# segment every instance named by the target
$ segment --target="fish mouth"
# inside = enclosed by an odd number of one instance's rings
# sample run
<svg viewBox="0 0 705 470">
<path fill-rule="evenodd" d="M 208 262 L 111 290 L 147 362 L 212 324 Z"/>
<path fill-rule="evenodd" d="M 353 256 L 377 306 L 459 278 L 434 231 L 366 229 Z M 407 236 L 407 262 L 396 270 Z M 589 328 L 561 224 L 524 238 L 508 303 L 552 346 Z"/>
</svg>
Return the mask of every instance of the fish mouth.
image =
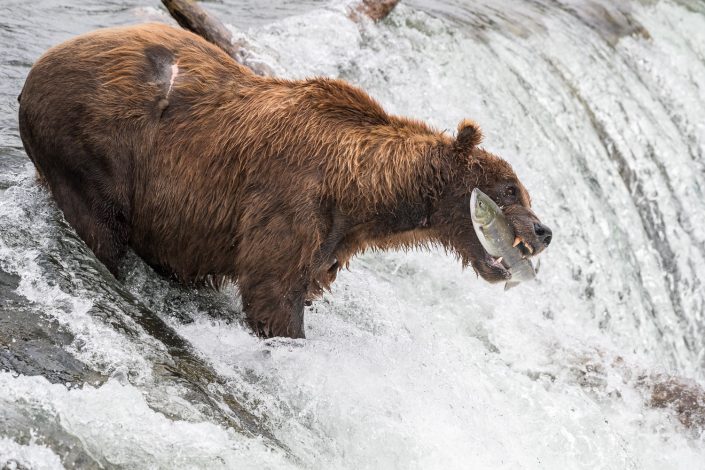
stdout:
<svg viewBox="0 0 705 470">
<path fill-rule="evenodd" d="M 498 257 L 496 258 L 491 255 L 488 254 L 490 253 L 486 253 L 489 259 L 489 264 L 494 267 L 500 268 L 509 269 L 509 266 L 505 263 L 504 262 L 503 257 Z"/>
</svg>

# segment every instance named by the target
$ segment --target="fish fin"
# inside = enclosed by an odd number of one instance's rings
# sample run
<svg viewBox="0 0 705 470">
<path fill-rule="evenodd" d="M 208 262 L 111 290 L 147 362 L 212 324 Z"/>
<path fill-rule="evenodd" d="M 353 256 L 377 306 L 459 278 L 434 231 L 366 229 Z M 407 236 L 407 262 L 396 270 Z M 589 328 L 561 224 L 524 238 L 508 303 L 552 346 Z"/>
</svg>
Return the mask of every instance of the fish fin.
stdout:
<svg viewBox="0 0 705 470">
<path fill-rule="evenodd" d="M 506 291 L 520 284 L 520 282 L 512 282 L 510 281 L 505 284 L 504 291 Z"/>
<path fill-rule="evenodd" d="M 541 258 L 538 258 L 536 264 L 534 268 L 535 273 L 538 274 L 539 270 L 541 266 Z"/>
</svg>

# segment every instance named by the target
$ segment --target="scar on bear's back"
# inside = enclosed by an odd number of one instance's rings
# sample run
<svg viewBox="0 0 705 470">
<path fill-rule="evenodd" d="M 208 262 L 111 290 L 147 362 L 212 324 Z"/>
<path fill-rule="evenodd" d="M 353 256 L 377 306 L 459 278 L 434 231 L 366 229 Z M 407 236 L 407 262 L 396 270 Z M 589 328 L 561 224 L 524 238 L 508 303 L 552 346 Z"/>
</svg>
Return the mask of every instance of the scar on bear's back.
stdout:
<svg viewBox="0 0 705 470">
<path fill-rule="evenodd" d="M 160 117 L 169 104 L 169 97 L 172 91 L 176 79 L 179 74 L 179 68 L 177 59 L 173 52 L 164 46 L 158 45 L 152 45 L 145 48 L 144 52 L 146 60 L 145 81 L 153 83 L 157 86 L 158 93 L 156 97 L 157 112 Z"/>
</svg>

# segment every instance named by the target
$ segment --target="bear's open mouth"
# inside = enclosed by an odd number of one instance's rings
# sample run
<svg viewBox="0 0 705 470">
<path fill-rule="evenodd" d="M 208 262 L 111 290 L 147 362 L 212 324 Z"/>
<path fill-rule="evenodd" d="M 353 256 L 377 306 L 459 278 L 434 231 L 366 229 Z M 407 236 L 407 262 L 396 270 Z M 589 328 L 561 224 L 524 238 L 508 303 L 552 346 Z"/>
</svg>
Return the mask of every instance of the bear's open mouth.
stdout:
<svg viewBox="0 0 705 470">
<path fill-rule="evenodd" d="M 531 244 L 522 239 L 521 237 L 517 236 L 514 241 L 513 247 L 518 249 L 522 255 L 523 258 L 528 258 L 532 257 L 535 251 Z M 495 257 L 491 255 L 485 251 L 485 255 L 487 256 L 487 261 L 489 265 L 496 267 L 502 267 L 508 270 L 509 266 L 504 262 L 504 257 Z"/>
<path fill-rule="evenodd" d="M 535 251 L 531 244 L 526 241 L 521 237 L 517 236 L 514 241 L 513 246 L 519 249 L 525 259 L 533 255 Z"/>
</svg>

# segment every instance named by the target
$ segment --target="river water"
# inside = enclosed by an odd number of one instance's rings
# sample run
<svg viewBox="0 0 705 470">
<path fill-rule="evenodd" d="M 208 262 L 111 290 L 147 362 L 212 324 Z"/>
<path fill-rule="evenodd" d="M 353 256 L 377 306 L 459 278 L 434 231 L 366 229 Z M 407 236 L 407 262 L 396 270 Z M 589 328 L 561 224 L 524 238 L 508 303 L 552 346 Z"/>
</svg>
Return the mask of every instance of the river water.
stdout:
<svg viewBox="0 0 705 470">
<path fill-rule="evenodd" d="M 93 28 L 154 20 L 170 22 L 155 1 L 3 0 L 0 6 L 0 468 L 352 468 L 536 468 L 705 469 L 705 437 L 683 427 L 670 409 L 651 409 L 638 376 L 665 372 L 705 384 L 705 4 L 701 1 L 501 0 L 406 2 L 381 24 L 354 24 L 341 3 L 225 1 L 206 5 L 250 43 L 255 55 L 284 77 L 339 76 L 361 86 L 392 112 L 413 116 L 452 132 L 464 116 L 482 124 L 487 147 L 510 161 L 531 193 L 536 213 L 554 230 L 554 242 L 544 255 L 538 280 L 507 292 L 482 282 L 441 251 L 368 253 L 354 260 L 327 295 L 307 311 L 307 339 L 260 341 L 244 326 L 237 290 L 233 285 L 220 292 L 182 288 L 154 273 L 133 254 L 124 262 L 122 281 L 113 279 L 68 226 L 48 194 L 36 184 L 18 135 L 16 98 L 32 62 L 51 45 Z"/>
</svg>

